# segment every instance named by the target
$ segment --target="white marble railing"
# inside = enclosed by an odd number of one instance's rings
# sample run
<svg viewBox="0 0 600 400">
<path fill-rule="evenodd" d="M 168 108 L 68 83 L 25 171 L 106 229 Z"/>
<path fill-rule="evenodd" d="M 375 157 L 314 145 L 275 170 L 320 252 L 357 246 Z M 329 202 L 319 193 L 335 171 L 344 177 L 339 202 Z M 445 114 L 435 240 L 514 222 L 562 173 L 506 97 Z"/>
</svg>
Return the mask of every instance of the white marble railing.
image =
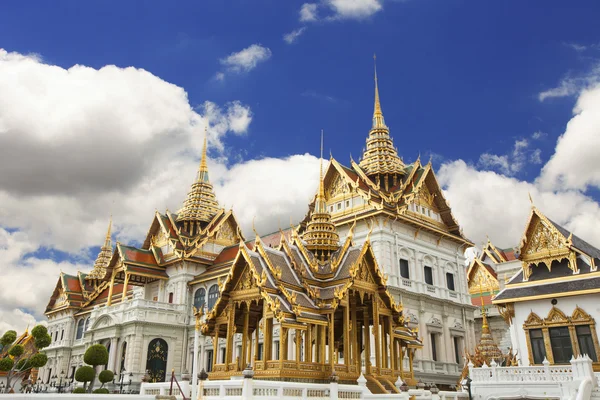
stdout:
<svg viewBox="0 0 600 400">
<path fill-rule="evenodd" d="M 597 387 L 597 379 L 592 367 L 592 360 L 586 355 L 571 359 L 570 365 L 560 365 L 552 366 L 545 359 L 542 366 L 514 367 L 499 367 L 493 360 L 490 366 L 485 365 L 480 368 L 474 368 L 473 364 L 469 362 L 469 373 L 472 391 L 477 399 L 492 399 L 515 396 L 537 398 L 572 399 L 574 395 L 585 382 L 593 387 Z M 589 400 L 589 397 L 582 400 Z"/>
<path fill-rule="evenodd" d="M 161 323 L 184 324 L 186 319 L 186 309 L 185 305 L 159 302 L 142 299 L 134 299 L 111 306 L 98 307 L 93 310 L 91 316 L 93 326 L 95 321 L 104 316 L 109 315 L 119 321 L 143 321 Z"/>
</svg>

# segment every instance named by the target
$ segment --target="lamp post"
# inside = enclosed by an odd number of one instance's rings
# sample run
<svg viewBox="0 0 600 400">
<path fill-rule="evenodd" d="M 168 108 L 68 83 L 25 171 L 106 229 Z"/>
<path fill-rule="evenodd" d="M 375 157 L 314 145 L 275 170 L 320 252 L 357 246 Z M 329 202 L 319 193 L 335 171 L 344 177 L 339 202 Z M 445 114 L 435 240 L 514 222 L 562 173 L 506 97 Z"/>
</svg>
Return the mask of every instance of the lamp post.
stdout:
<svg viewBox="0 0 600 400">
<path fill-rule="evenodd" d="M 193 313 L 195 317 L 195 326 L 194 337 L 193 352 L 192 375 L 192 399 L 197 399 L 198 377 L 198 362 L 199 340 L 199 335 L 201 324 L 205 322 L 206 318 L 204 307 L 207 305 L 203 304 L 198 308 L 192 306 Z"/>
<path fill-rule="evenodd" d="M 124 379 L 126 372 L 125 368 L 124 370 L 123 368 L 120 373 L 119 381 L 120 383 L 119 393 L 122 393 L 123 383 L 124 383 Z"/>
<path fill-rule="evenodd" d="M 37 379 L 36 384 L 35 393 L 39 393 L 40 391 L 41 377 L 37 377 L 39 378 Z"/>
<path fill-rule="evenodd" d="M 62 382 L 65 377 L 65 375 L 64 371 L 61 371 L 58 378 L 59 378 L 58 388 L 57 386 L 58 393 L 62 393 L 62 391 L 63 387 Z M 55 378 L 56 380 L 56 375 Z"/>
<path fill-rule="evenodd" d="M 468 394 L 469 400 L 472 400 L 471 387 L 471 385 L 472 379 L 468 376 L 461 382 L 463 389 L 467 390 Z"/>
<path fill-rule="evenodd" d="M 0 382 L 0 393 L 4 393 L 5 385 L 4 387 L 4 382 Z"/>
</svg>

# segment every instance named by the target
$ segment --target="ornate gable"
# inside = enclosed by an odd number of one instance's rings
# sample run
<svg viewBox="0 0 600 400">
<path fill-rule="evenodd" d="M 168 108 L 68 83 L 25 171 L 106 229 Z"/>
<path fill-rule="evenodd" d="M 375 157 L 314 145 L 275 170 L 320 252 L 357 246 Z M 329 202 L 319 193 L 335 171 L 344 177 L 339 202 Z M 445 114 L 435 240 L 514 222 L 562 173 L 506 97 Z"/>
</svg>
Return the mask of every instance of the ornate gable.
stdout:
<svg viewBox="0 0 600 400">
<path fill-rule="evenodd" d="M 499 283 L 497 278 L 479 259 L 474 259 L 468 273 L 468 285 L 469 293 L 472 294 L 483 292 L 496 293 L 499 289 Z"/>
<path fill-rule="evenodd" d="M 559 250 L 566 249 L 566 238 L 563 237 L 561 233 L 548 224 L 544 223 L 543 219 L 537 218 L 532 223 L 531 232 L 528 236 L 524 247 L 522 250 L 521 254 L 531 257 L 541 253 L 547 253 L 551 250 Z"/>
</svg>

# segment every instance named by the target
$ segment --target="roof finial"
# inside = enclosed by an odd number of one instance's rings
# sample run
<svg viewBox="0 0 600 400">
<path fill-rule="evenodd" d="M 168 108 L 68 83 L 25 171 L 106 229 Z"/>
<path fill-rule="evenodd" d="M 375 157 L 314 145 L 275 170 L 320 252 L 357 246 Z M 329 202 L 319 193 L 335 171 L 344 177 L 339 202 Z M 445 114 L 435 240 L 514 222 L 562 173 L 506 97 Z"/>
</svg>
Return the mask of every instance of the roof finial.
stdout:
<svg viewBox="0 0 600 400">
<path fill-rule="evenodd" d="M 204 181 L 205 178 L 207 182 L 208 180 L 207 154 L 207 140 L 208 132 L 207 134 L 208 122 L 205 126 L 204 138 L 204 142 L 201 157 L 201 162 L 199 171 L 198 176 L 198 181 Z"/>
<path fill-rule="evenodd" d="M 112 217 L 113 219 L 112 213 L 110 216 L 108 228 L 106 236 L 106 239 L 107 241 L 110 240 L 111 236 L 112 222 Z"/>
<path fill-rule="evenodd" d="M 534 203 L 530 192 L 528 192 L 528 196 L 532 207 L 534 206 Z"/>
<path fill-rule="evenodd" d="M 385 123 L 383 117 L 380 101 L 378 87 L 378 81 L 376 65 L 376 56 L 375 53 L 373 57 L 374 61 L 374 69 L 375 91 L 374 113 L 373 118 L 373 129 L 380 128 L 385 128 Z"/>
</svg>

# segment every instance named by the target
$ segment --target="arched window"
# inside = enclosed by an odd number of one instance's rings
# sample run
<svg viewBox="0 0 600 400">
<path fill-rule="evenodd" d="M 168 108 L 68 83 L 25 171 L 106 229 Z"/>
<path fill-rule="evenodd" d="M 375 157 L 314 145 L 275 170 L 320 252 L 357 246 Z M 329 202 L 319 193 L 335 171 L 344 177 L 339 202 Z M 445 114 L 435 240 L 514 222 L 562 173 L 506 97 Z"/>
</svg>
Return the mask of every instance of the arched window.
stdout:
<svg viewBox="0 0 600 400">
<path fill-rule="evenodd" d="M 219 297 L 219 292 L 218 285 L 214 284 L 216 285 L 211 286 L 208 293 L 208 309 L 211 310 L 214 306 L 216 302 Z"/>
<path fill-rule="evenodd" d="M 90 322 L 90 318 L 88 317 L 85 322 L 84 332 L 86 332 L 88 330 Z"/>
<path fill-rule="evenodd" d="M 149 374 L 150 382 L 164 382 L 166 375 L 166 368 L 168 353 L 168 344 L 162 339 L 157 338 L 151 341 L 148 346 L 148 351 L 146 369 Z"/>
<path fill-rule="evenodd" d="M 77 324 L 76 336 L 76 340 L 81 339 L 83 336 L 84 328 L 84 324 L 85 322 L 83 318 L 79 320 Z"/>
<path fill-rule="evenodd" d="M 194 295 L 194 303 L 193 301 L 194 306 L 198 309 L 202 308 L 205 302 L 206 292 L 204 288 L 197 289 Z"/>
</svg>

